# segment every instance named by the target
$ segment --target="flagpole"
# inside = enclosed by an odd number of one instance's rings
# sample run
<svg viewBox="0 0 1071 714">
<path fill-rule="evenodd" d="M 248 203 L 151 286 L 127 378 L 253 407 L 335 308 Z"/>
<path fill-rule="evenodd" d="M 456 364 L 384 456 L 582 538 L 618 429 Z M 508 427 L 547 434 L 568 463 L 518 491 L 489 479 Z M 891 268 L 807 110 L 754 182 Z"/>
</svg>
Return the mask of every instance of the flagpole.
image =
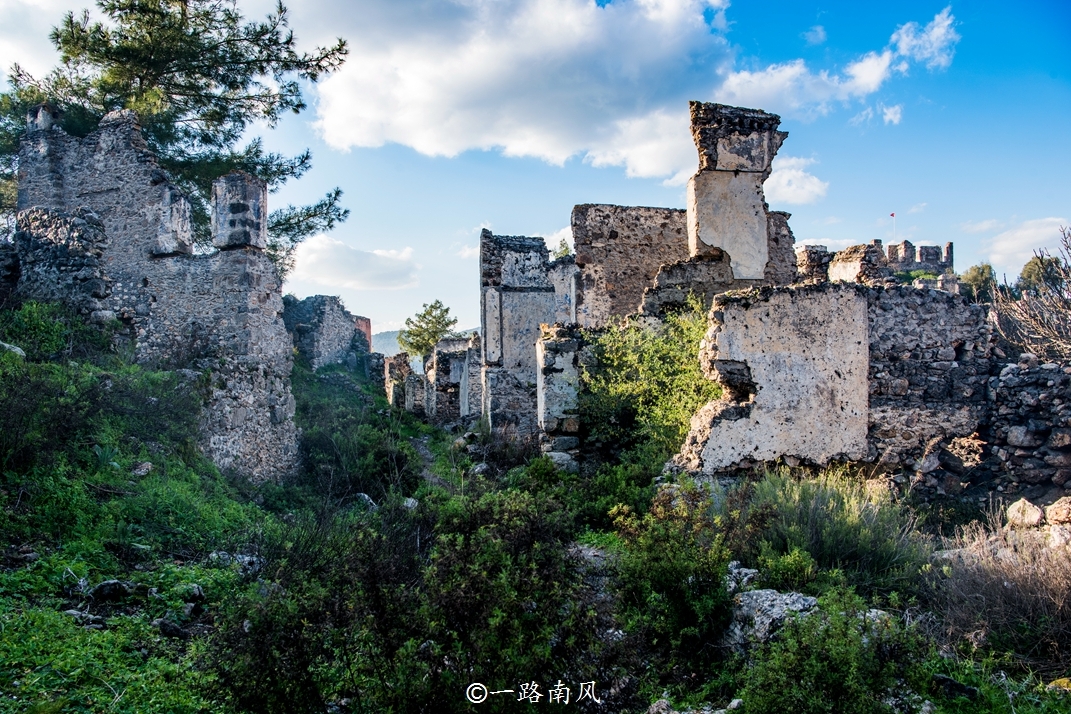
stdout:
<svg viewBox="0 0 1071 714">
<path fill-rule="evenodd" d="M 896 241 L 896 222 L 895 218 L 896 214 L 892 213 L 890 214 L 893 219 L 893 241 L 891 242 L 895 243 Z"/>
</svg>

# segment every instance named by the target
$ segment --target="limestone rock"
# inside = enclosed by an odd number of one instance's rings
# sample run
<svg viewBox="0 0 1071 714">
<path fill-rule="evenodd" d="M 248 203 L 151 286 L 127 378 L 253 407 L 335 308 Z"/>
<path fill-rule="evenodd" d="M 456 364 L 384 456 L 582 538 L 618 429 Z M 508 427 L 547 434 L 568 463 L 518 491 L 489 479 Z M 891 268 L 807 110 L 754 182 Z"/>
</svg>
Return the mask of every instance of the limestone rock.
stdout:
<svg viewBox="0 0 1071 714">
<path fill-rule="evenodd" d="M 6 343 L 0 341 L 0 351 L 10 352 L 23 359 L 26 357 L 25 351 L 17 346 Z"/>
<path fill-rule="evenodd" d="M 1045 519 L 1048 524 L 1071 524 L 1071 497 L 1064 496 L 1045 509 Z"/>
<path fill-rule="evenodd" d="M 734 598 L 733 615 L 725 640 L 726 644 L 738 652 L 744 652 L 750 645 L 768 642 L 773 634 L 782 626 L 787 618 L 795 613 L 805 614 L 812 611 L 817 605 L 817 599 L 794 592 L 784 594 L 770 588 L 739 593 Z"/>
<path fill-rule="evenodd" d="M 1007 522 L 1009 527 L 1014 528 L 1033 528 L 1040 525 L 1044 519 L 1044 514 L 1041 508 L 1036 506 L 1024 498 L 1022 498 L 1007 508 Z"/>
</svg>

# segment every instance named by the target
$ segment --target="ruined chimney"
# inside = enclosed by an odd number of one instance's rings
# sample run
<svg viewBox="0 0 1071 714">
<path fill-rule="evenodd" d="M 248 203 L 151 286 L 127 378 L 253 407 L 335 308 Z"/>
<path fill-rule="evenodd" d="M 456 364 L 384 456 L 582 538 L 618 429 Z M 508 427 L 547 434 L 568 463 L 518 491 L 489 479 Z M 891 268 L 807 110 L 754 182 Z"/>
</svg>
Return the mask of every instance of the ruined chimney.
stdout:
<svg viewBox="0 0 1071 714">
<path fill-rule="evenodd" d="M 216 180 L 212 190 L 212 240 L 215 247 L 221 249 L 248 247 L 262 249 L 266 248 L 267 210 L 267 187 L 265 181 L 244 172 L 234 171 Z"/>
<path fill-rule="evenodd" d="M 788 133 L 777 130 L 781 117 L 759 110 L 692 101 L 690 107 L 692 133 L 699 153 L 699 170 L 688 182 L 687 214 L 689 253 L 692 257 L 714 255 L 716 249 L 729 254 L 734 279 L 763 279 L 769 256 L 767 232 L 768 212 L 763 193 L 763 183 L 770 174 L 772 161 Z"/>
<path fill-rule="evenodd" d="M 49 130 L 58 124 L 63 114 L 63 111 L 46 102 L 36 105 L 29 109 L 26 116 L 27 132 Z"/>
</svg>

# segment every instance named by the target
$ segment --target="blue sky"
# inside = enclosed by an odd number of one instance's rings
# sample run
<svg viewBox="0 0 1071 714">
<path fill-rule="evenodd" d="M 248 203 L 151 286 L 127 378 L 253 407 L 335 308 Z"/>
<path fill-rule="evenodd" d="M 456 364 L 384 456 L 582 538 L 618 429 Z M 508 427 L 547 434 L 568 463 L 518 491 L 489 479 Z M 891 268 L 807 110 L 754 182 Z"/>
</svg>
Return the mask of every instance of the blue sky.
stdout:
<svg viewBox="0 0 1071 714">
<path fill-rule="evenodd" d="M 684 181 L 697 165 L 687 126 L 687 100 L 723 101 L 780 113 L 789 133 L 766 189 L 771 208 L 789 211 L 797 243 L 820 243 L 832 248 L 893 237 L 892 212 L 897 212 L 896 237 L 924 244 L 955 242 L 957 270 L 987 260 L 1012 279 L 1034 250 L 1057 245 L 1059 225 L 1071 225 L 1071 15 L 1067 2 L 911 2 L 881 3 L 690 0 L 308 0 L 291 6 L 291 23 L 300 41 L 310 46 L 346 36 L 353 52 L 343 70 L 309 91 L 310 110 L 263 134 L 270 149 L 293 153 L 311 146 L 315 169 L 271 198 L 275 202 L 310 201 L 339 185 L 352 215 L 346 224 L 303 245 L 289 292 L 340 294 L 352 311 L 372 318 L 374 331 L 395 329 L 426 302 L 441 298 L 467 327 L 478 324 L 478 233 L 483 226 L 503 234 L 543 235 L 556 245 L 577 202 L 684 207 Z M 57 61 L 46 34 L 66 10 L 84 7 L 54 0 L 0 0 L 0 69 L 17 62 L 40 74 Z M 249 17 L 266 13 L 270 2 L 240 2 Z"/>
</svg>

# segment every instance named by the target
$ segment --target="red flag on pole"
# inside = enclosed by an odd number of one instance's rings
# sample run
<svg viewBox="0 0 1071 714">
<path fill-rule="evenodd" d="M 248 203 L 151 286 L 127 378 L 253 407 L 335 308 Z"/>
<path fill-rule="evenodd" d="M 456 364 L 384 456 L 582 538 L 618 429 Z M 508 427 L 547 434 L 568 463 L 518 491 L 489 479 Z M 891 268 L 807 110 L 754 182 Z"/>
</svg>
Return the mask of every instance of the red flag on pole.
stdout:
<svg viewBox="0 0 1071 714">
<path fill-rule="evenodd" d="M 891 213 L 890 215 L 891 217 L 895 217 L 895 213 Z"/>
</svg>

